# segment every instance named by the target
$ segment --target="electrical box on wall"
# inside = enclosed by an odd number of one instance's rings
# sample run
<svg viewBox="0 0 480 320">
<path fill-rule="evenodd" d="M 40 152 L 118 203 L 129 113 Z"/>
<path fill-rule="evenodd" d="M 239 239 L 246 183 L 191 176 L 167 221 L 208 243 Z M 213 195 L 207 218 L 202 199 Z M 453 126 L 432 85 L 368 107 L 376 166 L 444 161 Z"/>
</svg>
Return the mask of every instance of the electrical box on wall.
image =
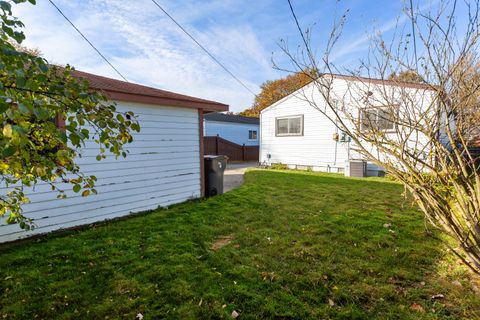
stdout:
<svg viewBox="0 0 480 320">
<path fill-rule="evenodd" d="M 351 137 L 347 134 L 344 132 L 342 132 L 340 136 L 340 142 L 351 142 Z"/>
</svg>

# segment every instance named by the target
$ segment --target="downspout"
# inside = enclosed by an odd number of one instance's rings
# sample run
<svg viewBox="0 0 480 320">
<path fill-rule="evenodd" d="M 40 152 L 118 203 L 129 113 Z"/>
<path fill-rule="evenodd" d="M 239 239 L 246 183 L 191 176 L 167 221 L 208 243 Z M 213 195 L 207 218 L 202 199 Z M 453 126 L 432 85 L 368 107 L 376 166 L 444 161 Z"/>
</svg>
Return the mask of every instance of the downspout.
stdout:
<svg viewBox="0 0 480 320">
<path fill-rule="evenodd" d="M 200 176 L 200 193 L 201 197 L 205 197 L 205 182 L 204 161 L 204 110 L 202 109 L 198 109 L 199 132 L 199 146 Z"/>
<path fill-rule="evenodd" d="M 338 131 L 338 120 L 336 115 L 335 120 L 335 133 L 338 138 L 335 142 L 335 147 L 334 160 L 334 164 L 336 167 L 337 157 L 337 153 L 339 140 Z M 338 101 L 334 100 L 335 106 L 335 112 L 337 116 L 338 114 Z"/>
<path fill-rule="evenodd" d="M 262 115 L 260 112 L 259 117 L 259 154 L 258 165 L 261 165 L 262 149 L 262 131 L 263 133 L 262 126 Z"/>
</svg>

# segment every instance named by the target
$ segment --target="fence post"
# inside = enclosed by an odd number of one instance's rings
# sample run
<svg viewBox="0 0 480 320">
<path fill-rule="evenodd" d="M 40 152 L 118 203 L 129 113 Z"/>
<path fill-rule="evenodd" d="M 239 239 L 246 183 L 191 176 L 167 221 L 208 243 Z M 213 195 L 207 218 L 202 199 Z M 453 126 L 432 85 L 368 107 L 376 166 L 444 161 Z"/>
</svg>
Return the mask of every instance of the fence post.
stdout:
<svg viewBox="0 0 480 320">
<path fill-rule="evenodd" d="M 242 161 L 245 161 L 245 144 L 243 144 L 242 149 Z"/>
</svg>

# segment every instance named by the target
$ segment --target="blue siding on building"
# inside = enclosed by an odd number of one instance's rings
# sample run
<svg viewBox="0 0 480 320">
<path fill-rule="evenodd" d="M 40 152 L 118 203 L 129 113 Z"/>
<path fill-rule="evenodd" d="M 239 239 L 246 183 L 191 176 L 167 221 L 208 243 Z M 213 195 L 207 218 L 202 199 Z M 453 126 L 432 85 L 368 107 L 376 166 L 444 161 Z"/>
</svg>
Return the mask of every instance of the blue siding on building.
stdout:
<svg viewBox="0 0 480 320">
<path fill-rule="evenodd" d="M 218 135 L 224 139 L 228 140 L 241 145 L 254 146 L 259 145 L 260 129 L 259 125 L 246 124 L 227 122 L 209 121 L 205 120 L 204 127 L 204 136 L 214 136 Z M 249 139 L 249 130 L 253 130 L 257 131 L 257 139 L 253 140 Z"/>
</svg>

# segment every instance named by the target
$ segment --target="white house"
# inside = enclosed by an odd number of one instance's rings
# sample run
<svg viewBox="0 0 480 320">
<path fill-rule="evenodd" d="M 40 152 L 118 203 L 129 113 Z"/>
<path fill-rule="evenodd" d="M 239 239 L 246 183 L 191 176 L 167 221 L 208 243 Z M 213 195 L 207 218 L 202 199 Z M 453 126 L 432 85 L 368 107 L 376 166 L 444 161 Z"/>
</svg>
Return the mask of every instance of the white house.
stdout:
<svg viewBox="0 0 480 320">
<path fill-rule="evenodd" d="M 350 137 L 341 132 L 327 116 L 312 106 L 308 101 L 315 101 L 317 106 L 328 112 L 325 101 L 317 86 L 311 83 L 282 99 L 262 111 L 260 116 L 261 130 L 260 153 L 260 163 L 265 165 L 280 164 L 286 165 L 291 168 L 306 169 L 340 173 L 345 172 L 346 167 L 351 160 L 362 160 L 360 155 L 353 151 L 353 146 Z M 424 85 L 418 84 L 402 83 L 337 75 L 332 75 L 332 94 L 336 100 L 342 100 L 343 105 L 350 103 L 344 99 L 355 99 L 354 105 L 358 106 L 363 97 L 356 96 L 355 87 L 365 87 L 365 91 L 374 96 L 387 93 L 394 96 L 401 90 L 402 94 L 406 92 L 418 99 L 419 105 L 428 105 L 431 101 L 431 96 L 424 94 L 427 89 Z M 372 163 L 367 163 L 367 175 L 382 175 L 384 170 Z M 417 142 L 428 143 L 419 136 Z M 361 114 L 358 109 L 356 114 Z M 388 122 L 383 123 L 388 126 Z"/>
<path fill-rule="evenodd" d="M 248 117 L 236 115 L 220 113 L 212 113 L 205 115 L 205 136 L 219 136 L 222 138 L 240 145 L 251 146 L 259 146 L 259 138 L 260 128 L 259 119 L 254 117 Z"/>
<path fill-rule="evenodd" d="M 116 160 L 112 155 L 101 161 L 95 159 L 99 147 L 92 141 L 88 141 L 82 151 L 82 157 L 77 160 L 85 174 L 93 174 L 98 178 L 97 185 L 98 195 L 91 195 L 87 197 L 68 191 L 66 199 L 56 199 L 57 193 L 53 192 L 47 184 L 41 183 L 34 188 L 24 191 L 32 202 L 23 206 L 25 216 L 32 219 L 37 227 L 32 231 L 22 231 L 18 225 L 7 225 L 4 219 L 0 220 L 0 243 L 64 228 L 72 227 L 114 218 L 134 213 L 166 206 L 202 196 L 203 192 L 203 113 L 227 111 L 228 105 L 184 95 L 76 71 L 73 75 L 90 80 L 92 89 L 103 91 L 111 100 L 116 102 L 118 111 L 133 111 L 138 118 L 142 130 L 134 135 L 134 142 L 125 146 L 130 152 L 127 157 Z M 8 188 L 2 187 L 0 192 L 6 192 Z M 71 190 L 71 185 L 65 188 Z"/>
</svg>

